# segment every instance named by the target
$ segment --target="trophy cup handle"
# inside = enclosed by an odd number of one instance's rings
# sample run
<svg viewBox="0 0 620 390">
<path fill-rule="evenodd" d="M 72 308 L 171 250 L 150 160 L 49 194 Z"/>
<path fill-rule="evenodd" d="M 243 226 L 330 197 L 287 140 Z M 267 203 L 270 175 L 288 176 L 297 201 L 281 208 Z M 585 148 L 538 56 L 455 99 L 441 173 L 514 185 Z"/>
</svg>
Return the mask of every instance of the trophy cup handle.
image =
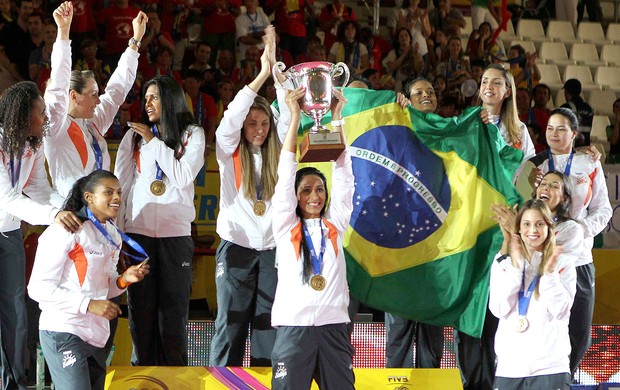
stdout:
<svg viewBox="0 0 620 390">
<path fill-rule="evenodd" d="M 335 70 L 331 78 L 335 78 L 341 76 L 344 72 L 345 78 L 345 79 L 342 85 L 343 88 L 347 85 L 350 78 L 350 74 L 348 66 L 344 63 L 343 62 L 339 62 L 335 64 L 333 69 Z"/>
<path fill-rule="evenodd" d="M 278 76 L 280 76 L 286 79 L 287 74 L 285 73 L 288 73 L 283 71 L 286 67 L 286 66 L 283 62 L 279 61 L 273 65 L 272 70 L 272 74 L 274 81 L 275 84 L 280 87 L 284 88 L 283 84 Z"/>
</svg>

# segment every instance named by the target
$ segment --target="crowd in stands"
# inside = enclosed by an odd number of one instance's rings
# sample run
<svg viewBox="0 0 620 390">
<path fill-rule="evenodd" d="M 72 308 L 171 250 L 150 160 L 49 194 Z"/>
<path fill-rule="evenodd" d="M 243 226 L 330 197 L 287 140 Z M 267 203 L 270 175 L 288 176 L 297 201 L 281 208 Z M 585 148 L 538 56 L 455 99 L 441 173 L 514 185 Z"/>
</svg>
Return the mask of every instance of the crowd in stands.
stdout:
<svg viewBox="0 0 620 390">
<path fill-rule="evenodd" d="M 309 61 L 346 62 L 355 79 L 361 80 L 371 89 L 404 91 L 409 81 L 421 76 L 433 82 L 439 93 L 439 113 L 453 114 L 475 103 L 477 87 L 484 68 L 491 63 L 500 63 L 509 68 L 519 88 L 521 118 L 534 135 L 547 124 L 539 111 L 547 91 L 547 102 L 552 101 L 552 90 L 543 86 L 536 100 L 534 93 L 537 85 L 545 82 L 537 65 L 538 52 L 506 39 L 521 19 L 540 19 L 545 26 L 556 17 L 576 26 L 584 17 L 582 3 L 570 9 L 568 5 L 552 7 L 544 1 L 528 1 L 524 7 L 511 4 L 512 20 L 508 20 L 507 33 L 502 30 L 502 15 L 486 1 L 474 1 L 467 17 L 448 0 L 423 1 L 405 0 L 394 8 L 387 20 L 387 34 L 374 34 L 372 28 L 360 26 L 367 19 L 343 0 L 333 0 L 325 2 L 302 0 L 216 0 L 75 0 L 74 5 L 76 11 L 71 30 L 74 69 L 92 70 L 103 89 L 131 35 L 131 19 L 140 8 L 149 18 L 146 35 L 141 42 L 139 72 L 134 88 L 121 108 L 109 137 L 120 138 L 126 129 L 125 123 L 139 118 L 142 104 L 139 97 L 142 83 L 156 75 L 167 74 L 176 79 L 183 87 L 196 118 L 207 132 L 207 145 L 213 145 L 215 129 L 233 95 L 257 76 L 262 48 L 261 37 L 266 26 L 275 24 L 279 41 L 276 58 L 287 66 Z M 43 90 L 49 77 L 51 47 L 57 30 L 50 15 L 57 2 L 49 0 L 0 0 L 0 80 L 0 90 L 17 81 L 32 80 Z M 601 21 L 602 15 L 598 2 L 584 2 L 590 21 Z M 608 161 L 615 161 L 614 152 L 618 147 L 613 138 L 616 115 L 609 117 L 608 140 L 612 147 Z M 275 89 L 267 83 L 261 93 L 271 102 L 275 97 Z"/>
<path fill-rule="evenodd" d="M 467 17 L 448 0 L 403 0 L 387 18 L 387 34 L 381 35 L 362 25 L 361 14 L 343 0 L 322 4 L 313 0 L 117 0 L 76 0 L 72 3 L 47 0 L 0 0 L 0 91 L 20 81 L 30 79 L 34 96 L 39 90 L 45 101 L 38 137 L 48 136 L 45 152 L 54 186 L 64 198 L 79 177 L 89 173 L 85 165 L 76 167 L 74 177 L 58 185 L 59 171 L 83 161 L 56 153 L 66 142 L 58 134 L 70 137 L 68 127 L 81 122 L 85 134 L 92 135 L 97 171 L 111 167 L 104 138 L 122 140 L 117 157 L 115 187 L 125 185 L 133 173 L 135 154 L 148 158 L 154 151 L 145 145 L 158 134 L 175 145 L 175 160 L 191 158 L 191 171 L 183 176 L 181 196 L 188 223 L 193 212 L 193 180 L 203 164 L 202 144 L 207 155 L 218 144 L 221 178 L 230 192 L 225 198 L 240 197 L 234 153 L 242 143 L 246 161 L 250 161 L 265 137 L 241 138 L 246 116 L 256 115 L 252 102 L 260 101 L 260 118 L 276 131 L 269 105 L 279 98 L 268 70 L 279 60 L 289 67 L 308 60 L 347 63 L 355 87 L 398 92 L 408 96 L 413 109 L 452 118 L 469 106 L 484 106 L 483 122 L 496 124 L 507 144 L 524 152 L 523 164 L 532 156 L 542 158 L 530 179 L 541 183 L 544 170 L 553 173 L 554 156 L 568 155 L 566 177 L 573 160 L 573 147 L 608 142 L 607 163 L 620 163 L 620 82 L 604 84 L 568 72 L 570 61 L 578 62 L 572 51 L 564 77 L 551 80 L 546 65 L 560 66 L 560 62 L 539 52 L 542 42 L 552 42 L 550 26 L 556 16 L 569 24 L 571 33 L 584 16 L 583 7 L 598 26 L 602 16 L 596 1 L 568 2 L 556 1 L 556 9 L 549 9 L 544 1 L 528 1 L 525 7 L 513 9 L 513 19 L 490 6 L 493 1 L 475 0 Z M 265 202 L 277 193 L 275 146 L 258 159 L 264 165 L 260 180 L 253 169 L 246 169 L 243 192 L 252 195 L 253 208 L 246 210 L 253 221 L 265 214 Z M 252 257 L 257 250 L 273 263 L 275 254 L 273 246 L 237 243 L 253 227 L 242 223 L 226 237 L 217 232 L 231 247 L 217 256 L 235 258 L 244 247 Z M 228 340 L 223 335 L 227 318 L 219 315 L 211 365 L 239 365 L 243 355 L 227 357 Z M 600 165 L 581 152 L 576 161 L 599 175 L 599 193 L 589 211 L 595 217 L 596 205 L 608 202 Z M 540 19 L 540 41 L 536 47 L 533 40 L 516 41 L 525 33 L 512 22 L 525 23 L 526 18 Z M 294 136 L 300 116 L 296 98 L 285 101 L 296 121 L 286 129 L 285 152 L 295 152 Z M 159 197 L 165 192 L 161 178 L 164 171 L 156 160 L 152 174 L 140 184 Z M 137 365 L 187 365 L 186 351 L 180 351 L 178 360 L 152 361 L 145 358 L 154 352 L 134 355 Z M 156 323 L 132 306 L 132 295 L 144 298 L 143 291 L 135 286 L 130 289 L 130 321 Z M 575 277 L 593 278 L 591 247 Z M 569 373 L 573 374 L 590 341 L 578 340 Z M 174 237 L 186 237 L 177 243 L 191 257 L 185 223 L 180 231 L 167 225 Z M 134 268 L 121 289 L 142 279 L 149 268 Z M 82 86 L 73 84 L 69 69 L 88 72 Z M 574 332 L 589 337 L 589 325 L 570 319 Z M 154 246 L 163 238 L 154 233 L 135 240 Z M 166 211 L 179 219 L 179 201 L 166 202 Z M 597 91 L 606 92 L 608 110 L 587 102 L 601 99 Z M 167 352 L 187 336 L 182 333 L 168 337 Z M 256 364 L 270 364 L 269 347 L 251 357 L 263 359 Z M 589 307 L 575 312 L 592 312 L 593 292 L 576 290 L 587 297 Z M 510 223 L 503 221 L 505 247 L 511 242 Z M 182 134 L 170 135 L 177 117 L 182 118 Z M 125 225 L 129 234 L 142 235 L 144 226 Z M 600 217 L 588 238 L 598 233 L 607 222 Z M 347 99 L 338 91 L 337 113 L 338 118 Z M 465 388 L 482 388 L 468 380 L 461 363 Z M 133 329 L 134 346 L 142 343 L 145 350 L 152 336 L 138 341 Z M 457 336 L 459 347 L 480 343 Z M 142 122 L 145 116 L 154 124 L 154 134 Z M 228 219 L 225 207 L 220 206 L 219 220 Z M 190 291 L 184 291 L 178 301 L 187 302 Z M 619 62 L 601 61 L 602 66 L 620 66 Z M 341 128 L 344 123 L 341 117 L 331 123 Z M 240 334 L 248 330 L 247 322 L 241 322 Z M 91 125 L 104 127 L 102 132 L 92 132 Z M 131 197 L 132 207 L 142 207 L 138 200 Z M 309 218 L 322 217 L 321 213 L 307 212 Z M 597 121 L 595 115 L 602 113 L 608 121 Z M 188 269 L 183 270 L 183 280 L 189 281 Z M 351 165 L 347 155 L 339 164 Z M 218 295 L 227 286 L 219 282 Z M 187 146 L 192 133 L 196 144 Z M 274 274 L 267 284 L 274 288 Z M 141 135 L 135 141 L 130 130 Z M 345 326 L 337 331 L 346 337 Z M 562 321 L 569 322 L 566 309 Z M 443 339 L 440 327 L 434 331 Z M 561 134 L 548 141 L 551 133 Z M 513 175 L 516 181 L 522 167 Z M 169 312 L 176 319 L 184 316 Z"/>
</svg>

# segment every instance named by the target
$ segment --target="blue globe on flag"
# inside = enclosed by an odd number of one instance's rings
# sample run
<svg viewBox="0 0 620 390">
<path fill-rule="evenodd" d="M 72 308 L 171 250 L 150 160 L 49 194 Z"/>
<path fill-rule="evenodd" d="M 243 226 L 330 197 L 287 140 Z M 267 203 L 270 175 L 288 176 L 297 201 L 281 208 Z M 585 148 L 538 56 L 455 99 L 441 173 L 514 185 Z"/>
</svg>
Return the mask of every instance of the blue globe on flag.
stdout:
<svg viewBox="0 0 620 390">
<path fill-rule="evenodd" d="M 449 210 L 451 199 L 450 186 L 442 159 L 425 146 L 410 129 L 404 126 L 393 125 L 378 127 L 367 131 L 356 138 L 350 147 L 356 184 L 353 202 L 354 209 L 350 224 L 363 238 L 381 247 L 397 249 L 406 248 L 424 240 L 435 232 L 445 220 Z"/>
</svg>

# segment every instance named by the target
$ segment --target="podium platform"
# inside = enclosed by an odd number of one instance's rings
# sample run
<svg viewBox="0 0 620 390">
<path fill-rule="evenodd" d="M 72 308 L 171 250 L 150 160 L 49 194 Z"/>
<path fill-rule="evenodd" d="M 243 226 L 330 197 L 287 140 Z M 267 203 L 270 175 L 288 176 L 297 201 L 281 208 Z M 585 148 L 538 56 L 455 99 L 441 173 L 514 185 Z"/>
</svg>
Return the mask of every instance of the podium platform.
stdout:
<svg viewBox="0 0 620 390">
<path fill-rule="evenodd" d="M 137 367 L 113 366 L 108 368 L 105 389 L 112 390 L 143 389 L 156 390 L 173 389 L 204 390 L 232 389 L 265 390 L 270 389 L 271 376 L 271 368 L 253 367 L 246 368 L 240 367 Z M 355 386 L 357 390 L 418 390 L 453 390 L 462 389 L 460 377 L 458 369 L 354 369 L 356 381 Z M 319 389 L 314 382 L 311 389 Z"/>
</svg>

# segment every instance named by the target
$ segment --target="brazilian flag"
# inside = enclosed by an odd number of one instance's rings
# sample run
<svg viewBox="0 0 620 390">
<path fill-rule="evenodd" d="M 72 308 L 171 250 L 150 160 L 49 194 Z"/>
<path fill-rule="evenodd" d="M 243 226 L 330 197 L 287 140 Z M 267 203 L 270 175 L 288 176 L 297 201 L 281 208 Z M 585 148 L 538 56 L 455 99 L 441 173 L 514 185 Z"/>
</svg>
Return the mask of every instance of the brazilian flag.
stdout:
<svg viewBox="0 0 620 390">
<path fill-rule="evenodd" d="M 422 322 L 453 327 L 475 337 L 480 337 L 488 299 L 490 265 L 502 242 L 501 232 L 490 216 L 490 206 L 495 203 L 515 204 L 520 198 L 511 181 L 513 173 L 521 162 L 522 152 L 506 145 L 495 126 L 483 124 L 480 119 L 480 108 L 469 108 L 461 116 L 447 119 L 434 114 L 425 114 L 410 108 L 402 109 L 396 102 L 393 92 L 344 88 L 348 102 L 344 110 L 346 136 L 352 158 L 355 181 L 354 208 L 344 244 L 347 263 L 347 273 L 351 295 L 368 306 Z M 304 117 L 301 128 L 306 131 L 311 125 L 311 121 Z M 331 172 L 329 168 L 318 167 L 324 172 Z M 323 121 L 329 123 L 329 115 Z"/>
</svg>

